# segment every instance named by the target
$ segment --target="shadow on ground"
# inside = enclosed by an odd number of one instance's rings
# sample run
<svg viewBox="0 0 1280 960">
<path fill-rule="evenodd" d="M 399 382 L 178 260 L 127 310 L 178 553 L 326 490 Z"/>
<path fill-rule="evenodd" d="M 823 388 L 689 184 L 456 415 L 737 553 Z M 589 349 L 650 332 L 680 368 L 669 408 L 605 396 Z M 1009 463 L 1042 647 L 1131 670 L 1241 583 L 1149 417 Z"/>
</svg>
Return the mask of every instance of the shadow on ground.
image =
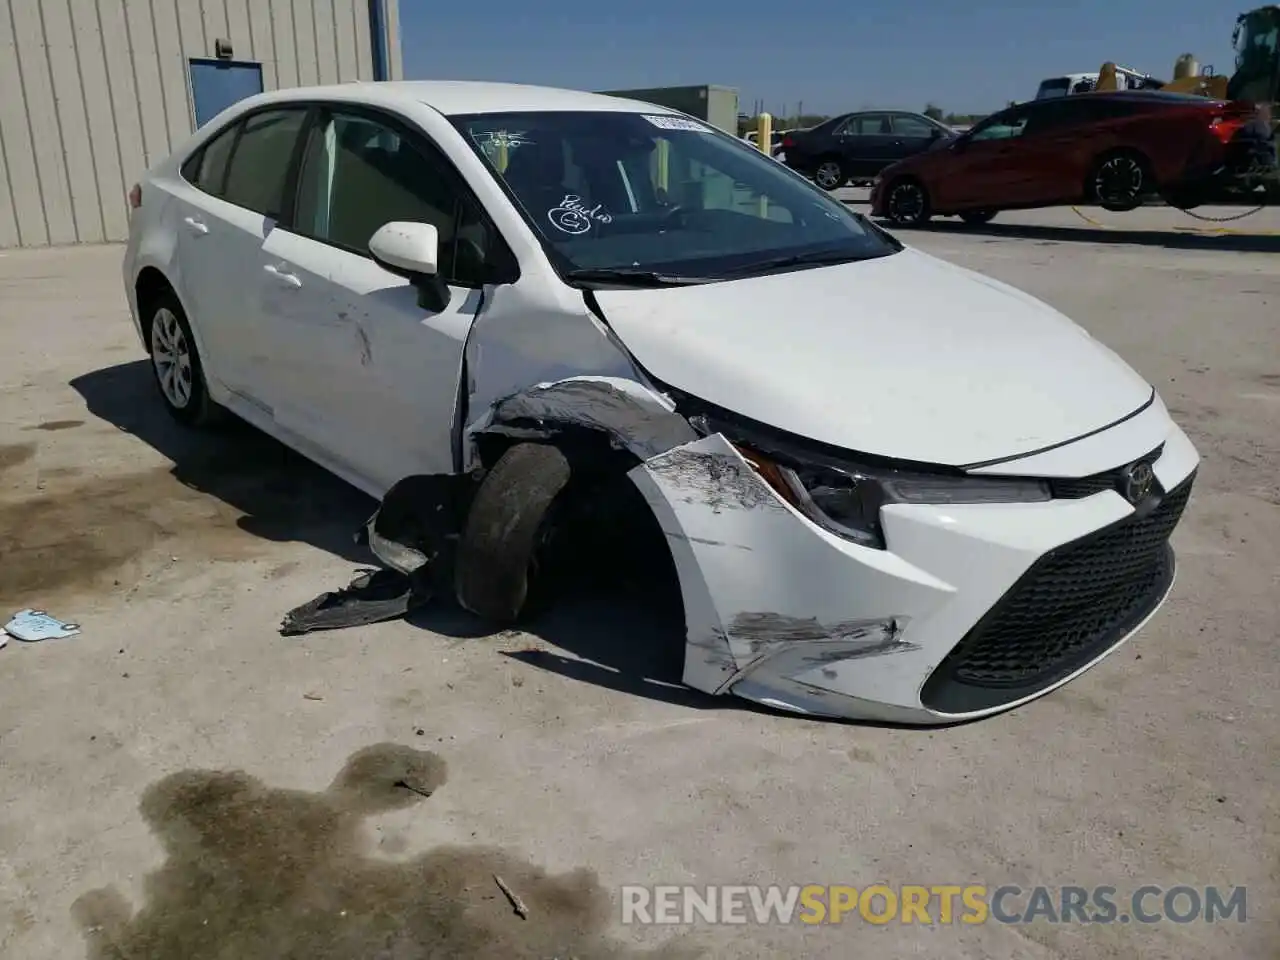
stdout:
<svg viewBox="0 0 1280 960">
<path fill-rule="evenodd" d="M 372 555 L 352 539 L 377 503 L 318 466 L 247 424 L 235 419 L 214 431 L 191 430 L 174 423 L 157 397 L 148 361 L 140 360 L 89 373 L 72 381 L 91 413 L 146 443 L 174 464 L 157 472 L 102 479 L 55 497 L 12 504 L 26 515 L 42 510 L 50 515 L 43 529 L 55 523 L 78 536 L 73 549 L 59 549 L 56 557 L 76 556 L 79 570 L 43 554 L 40 563 L 14 566 L 14 574 L 38 569 L 46 587 L 56 573 L 65 581 L 106 571 L 125 555 L 178 528 L 194 541 L 189 550 L 235 560 L 238 554 L 223 552 L 228 530 L 243 543 L 245 533 L 272 541 L 300 541 L 363 566 L 372 562 Z M 517 651 L 506 655 L 583 682 L 676 704 L 726 706 L 726 699 L 706 696 L 681 685 L 685 630 L 679 588 L 663 537 L 637 494 L 621 507 L 633 520 L 624 524 L 610 514 L 607 537 L 568 535 L 542 609 L 522 629 L 564 653 Z M 443 595 L 408 617 L 411 624 L 448 636 L 477 639 L 494 635 L 496 628 L 471 615 Z M 21 596 L 37 584 L 15 583 L 0 572 L 0 593 Z M 10 458 L 16 463 L 30 457 L 30 450 L 13 448 Z M 228 508 L 208 516 L 209 497 Z"/>
<path fill-rule="evenodd" d="M 1280 253 L 1280 235 L 1248 234 L 1247 219 L 1223 224 L 1200 223 L 1188 218 L 1188 226 L 1209 229 L 1220 226 L 1239 231 L 1226 234 L 1178 232 L 1171 230 L 1151 230 L 1093 227 L 1083 222 L 1079 227 L 1071 227 L 1017 224 L 1002 224 L 997 221 L 981 225 L 970 225 L 954 220 L 932 220 L 927 225 L 914 227 L 878 221 L 882 226 L 896 233 L 915 231 L 983 236 L 995 239 L 1020 239 L 1054 243 L 1080 243 L 1110 245 L 1136 245 L 1157 246 L 1178 250 Z"/>
<path fill-rule="evenodd" d="M 148 360 L 140 360 L 84 374 L 69 383 L 83 398 L 90 412 L 144 442 L 175 464 L 168 473 L 181 485 L 216 498 L 242 514 L 235 522 L 245 532 L 271 541 L 302 541 L 353 562 L 368 562 L 368 552 L 353 541 L 354 533 L 376 508 L 374 501 L 320 467 L 237 418 L 211 431 L 185 429 L 170 417 L 157 396 Z"/>
<path fill-rule="evenodd" d="M 175 960 L 322 958 L 333 960 L 423 960 L 430 958 L 595 958 L 673 960 L 700 956 L 688 940 L 673 940 L 656 952 L 631 949 L 608 937 L 615 907 L 593 871 L 583 868 L 553 877 L 512 851 L 486 846 L 438 847 L 405 861 L 369 857 L 361 840 L 365 817 L 422 803 L 446 783 L 447 764 L 439 755 L 394 744 L 377 744 L 353 754 L 328 790 L 315 793 L 273 788 L 242 772 L 189 770 L 163 778 L 144 791 L 139 810 L 165 849 L 165 863 L 145 879 L 145 901 L 138 911 L 113 887 L 91 891 L 77 898 L 71 910 L 87 939 L 89 960 L 136 958 Z M 523 918 L 498 882 L 499 876 L 526 914 Z"/>
</svg>

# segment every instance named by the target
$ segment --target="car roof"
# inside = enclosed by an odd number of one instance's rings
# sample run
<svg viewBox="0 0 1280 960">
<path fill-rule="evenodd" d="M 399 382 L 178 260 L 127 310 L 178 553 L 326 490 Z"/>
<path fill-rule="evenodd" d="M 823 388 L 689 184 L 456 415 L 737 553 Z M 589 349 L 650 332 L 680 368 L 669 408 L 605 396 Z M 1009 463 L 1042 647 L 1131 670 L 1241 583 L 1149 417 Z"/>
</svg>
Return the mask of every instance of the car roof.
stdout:
<svg viewBox="0 0 1280 960">
<path fill-rule="evenodd" d="M 1085 98 L 1090 102 L 1156 102 L 1189 104 L 1203 104 L 1207 106 L 1220 106 L 1222 102 L 1194 94 L 1173 91 L 1153 90 L 1120 90 L 1116 91 L 1090 91 L 1072 95 L 1065 98 L 1052 98 L 1026 101 L 1015 105 L 1012 109 L 1019 108 L 1029 108 L 1041 109 L 1065 102 L 1078 102 Z"/>
<path fill-rule="evenodd" d="M 259 103 L 315 98 L 336 95 L 348 100 L 361 85 L 376 89 L 380 99 L 388 98 L 425 104 L 446 115 L 544 111 L 578 111 L 637 112 L 678 115 L 676 111 L 654 104 L 601 94 L 560 88 L 510 83 L 479 81 L 356 81 L 337 85 L 291 88 L 272 92 L 259 99 Z"/>
</svg>

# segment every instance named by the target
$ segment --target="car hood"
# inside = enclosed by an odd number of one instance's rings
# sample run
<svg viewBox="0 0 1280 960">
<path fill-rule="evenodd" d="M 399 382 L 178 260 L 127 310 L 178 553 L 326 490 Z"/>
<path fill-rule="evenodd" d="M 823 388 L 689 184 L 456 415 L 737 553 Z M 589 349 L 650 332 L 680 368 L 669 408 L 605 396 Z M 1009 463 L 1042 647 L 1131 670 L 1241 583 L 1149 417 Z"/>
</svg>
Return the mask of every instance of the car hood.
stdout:
<svg viewBox="0 0 1280 960">
<path fill-rule="evenodd" d="M 872 260 L 732 281 L 672 288 L 595 291 L 606 320 L 645 371 L 663 383 L 736 414 L 794 434 L 853 451 L 927 463 L 961 466 L 1022 455 L 1097 431 L 1138 410 L 1151 398 L 1153 388 L 1109 349 L 1047 304 L 1002 283 L 909 248 L 896 254 Z"/>
</svg>

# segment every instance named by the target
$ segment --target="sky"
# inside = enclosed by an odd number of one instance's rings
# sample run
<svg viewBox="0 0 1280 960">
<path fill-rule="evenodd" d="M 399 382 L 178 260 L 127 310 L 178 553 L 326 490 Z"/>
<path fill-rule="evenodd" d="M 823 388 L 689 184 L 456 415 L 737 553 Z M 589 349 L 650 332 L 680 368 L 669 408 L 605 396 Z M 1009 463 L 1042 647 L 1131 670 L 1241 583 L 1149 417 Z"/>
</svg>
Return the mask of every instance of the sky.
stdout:
<svg viewBox="0 0 1280 960">
<path fill-rule="evenodd" d="M 741 112 L 749 112 L 758 98 L 774 115 L 793 115 L 801 102 L 805 111 L 828 114 L 870 107 L 922 110 L 928 102 L 954 113 L 985 113 L 1033 96 L 1040 80 L 1056 74 L 1093 71 L 1108 60 L 1170 80 L 1177 56 L 1188 51 L 1223 74 L 1232 72 L 1231 34 L 1237 14 L 1256 4 L 1255 0 L 1057 0 L 977 0 L 813 0 L 793 4 L 738 0 L 646 0 L 622 2 L 571 0 L 545 5 L 519 0 L 443 3 L 432 0 L 399 0 L 405 78 L 500 80 L 595 90 L 710 84 L 737 88 Z M 796 12 L 790 19 L 779 13 L 788 7 Z"/>
</svg>

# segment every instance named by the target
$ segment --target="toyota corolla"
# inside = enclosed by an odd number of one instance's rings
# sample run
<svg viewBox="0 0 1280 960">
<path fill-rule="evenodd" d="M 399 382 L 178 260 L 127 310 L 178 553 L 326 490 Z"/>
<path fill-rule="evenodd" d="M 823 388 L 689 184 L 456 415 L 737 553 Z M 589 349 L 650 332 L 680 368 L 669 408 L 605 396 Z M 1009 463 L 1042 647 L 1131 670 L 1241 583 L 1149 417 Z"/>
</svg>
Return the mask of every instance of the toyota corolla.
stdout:
<svg viewBox="0 0 1280 960">
<path fill-rule="evenodd" d="M 516 621 L 525 609 L 546 529 L 576 478 L 613 475 L 635 486 L 665 537 L 679 580 L 685 615 L 684 681 L 693 688 L 811 714 L 933 724 L 986 715 L 1040 696 L 1098 663 L 1155 613 L 1175 579 L 1170 536 L 1187 503 L 1199 457 L 1150 384 L 1078 325 L 1030 295 L 910 248 L 751 146 L 696 119 L 649 104 L 578 92 L 500 84 L 419 82 L 347 85 L 266 93 L 231 106 L 135 187 L 123 283 L 164 404 L 177 419 L 196 426 L 230 410 L 383 501 L 367 528 L 372 549 L 388 567 L 447 586 L 465 608 L 496 621 Z"/>
</svg>

